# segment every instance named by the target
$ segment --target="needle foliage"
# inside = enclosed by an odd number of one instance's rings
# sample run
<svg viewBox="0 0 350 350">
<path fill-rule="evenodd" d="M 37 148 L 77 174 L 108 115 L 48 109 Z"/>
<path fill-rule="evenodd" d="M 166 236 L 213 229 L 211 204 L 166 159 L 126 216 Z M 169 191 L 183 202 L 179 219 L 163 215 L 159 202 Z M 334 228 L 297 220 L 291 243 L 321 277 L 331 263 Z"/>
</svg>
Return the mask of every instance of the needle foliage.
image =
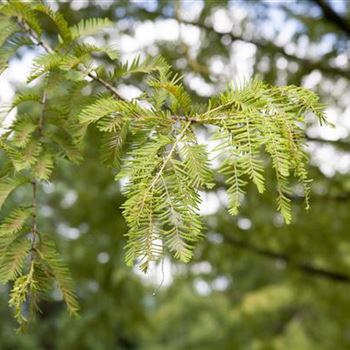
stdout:
<svg viewBox="0 0 350 350">
<path fill-rule="evenodd" d="M 181 79 L 161 57 L 138 58 L 126 63 L 121 62 L 115 48 L 88 44 L 84 38 L 111 24 L 105 19 L 88 19 L 70 27 L 61 14 L 53 11 L 39 1 L 29 2 L 11 1 L 1 6 L 0 71 L 5 70 L 9 61 L 21 47 L 37 47 L 37 54 L 27 79 L 28 85 L 16 93 L 8 112 L 17 108 L 17 115 L 11 123 L 1 123 L 0 149 L 5 156 L 0 175 L 0 205 L 21 187 L 31 188 L 31 201 L 18 208 L 5 208 L 0 230 L 0 249 L 1 255 L 0 282 L 12 284 L 9 304 L 21 326 L 25 325 L 33 311 L 38 310 L 38 299 L 55 285 L 60 289 L 70 312 L 77 315 L 78 307 L 72 279 L 53 242 L 52 235 L 42 232 L 37 220 L 38 214 L 37 192 L 43 182 L 50 181 L 55 169 L 62 160 L 78 163 L 83 160 L 84 135 L 90 127 L 98 128 L 101 136 L 101 161 L 117 172 L 116 180 L 123 179 L 123 188 L 126 199 L 123 205 L 123 213 L 129 228 L 125 259 L 128 265 L 138 264 L 146 272 L 150 262 L 159 260 L 167 250 L 177 259 L 186 263 L 192 259 L 195 243 L 204 236 L 199 210 L 201 201 L 200 192 L 213 188 L 217 179 L 227 183 L 228 209 L 231 214 L 237 214 L 247 183 L 253 182 L 260 194 L 266 190 L 264 171 L 269 165 L 275 174 L 275 188 L 277 207 L 287 223 L 291 220 L 290 196 L 292 183 L 298 181 L 303 187 L 308 208 L 309 186 L 303 127 L 305 117 L 312 112 L 322 124 L 325 120 L 322 106 L 312 91 L 296 86 L 271 86 L 257 79 L 239 84 L 234 84 L 204 105 L 195 105 L 183 85 Z M 132 74 L 142 82 L 143 92 L 138 98 L 127 100 L 120 95 L 117 85 Z M 45 42 L 45 28 L 43 19 L 52 21 L 57 29 L 56 41 Z M 198 141 L 198 128 L 205 128 L 210 135 L 207 144 Z M 88 95 L 84 92 L 91 86 L 95 88 L 95 93 Z M 23 113 L 23 104 L 29 112 Z"/>
</svg>

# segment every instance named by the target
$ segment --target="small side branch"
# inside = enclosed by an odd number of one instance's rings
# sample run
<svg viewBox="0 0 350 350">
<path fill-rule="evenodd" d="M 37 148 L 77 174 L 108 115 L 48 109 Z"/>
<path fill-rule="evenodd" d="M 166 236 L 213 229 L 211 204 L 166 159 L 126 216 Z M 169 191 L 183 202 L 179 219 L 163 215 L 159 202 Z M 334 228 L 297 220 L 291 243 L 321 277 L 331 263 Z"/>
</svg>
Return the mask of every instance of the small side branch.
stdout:
<svg viewBox="0 0 350 350">
<path fill-rule="evenodd" d="M 231 32 L 223 33 L 217 32 L 214 27 L 208 24 L 201 22 L 194 22 L 187 20 L 181 19 L 181 23 L 194 26 L 204 30 L 205 31 L 213 34 L 220 38 L 226 36 L 230 37 L 232 41 L 240 41 L 252 44 L 258 48 L 264 51 L 268 50 L 274 53 L 277 53 L 283 56 L 287 59 L 297 63 L 303 67 L 307 67 L 308 71 L 316 70 L 320 70 L 324 73 L 328 75 L 334 76 L 335 75 L 349 78 L 350 76 L 348 71 L 340 68 L 332 67 L 325 63 L 319 60 L 314 60 L 307 58 L 297 56 L 293 54 L 289 53 L 282 47 L 270 41 L 263 39 L 258 40 L 258 39 L 245 38 L 244 36 L 236 35 Z M 168 17 L 161 15 L 161 17 L 167 19 Z M 316 3 L 322 0 L 314 0 Z M 349 34 L 350 37 L 350 31 Z"/>
<path fill-rule="evenodd" d="M 322 0 L 313 0 L 318 6 L 321 10 L 325 19 L 329 22 L 331 23 L 346 34 L 346 36 L 350 38 L 350 23 L 348 23 L 345 19 L 332 9 L 332 7 L 327 4 L 326 1 Z"/>
<path fill-rule="evenodd" d="M 37 183 L 35 179 L 33 179 L 31 183 L 32 185 L 32 215 L 33 217 L 32 230 L 31 250 L 33 254 L 33 252 L 35 248 L 35 244 L 37 240 Z M 33 256 L 32 254 L 32 258 L 33 260 Z"/>
<path fill-rule="evenodd" d="M 285 263 L 290 267 L 300 271 L 301 272 L 308 275 L 325 279 L 336 282 L 342 282 L 340 283 L 350 284 L 350 276 L 337 271 L 334 271 L 317 267 L 312 265 L 312 264 L 301 262 L 296 261 L 286 254 L 279 252 L 272 251 L 268 249 L 259 247 L 253 244 L 247 242 L 236 237 L 232 235 L 225 234 L 224 236 L 225 242 L 230 244 L 234 246 L 235 248 L 242 249 L 269 259 L 273 259 L 277 261 L 281 261 Z"/>
</svg>

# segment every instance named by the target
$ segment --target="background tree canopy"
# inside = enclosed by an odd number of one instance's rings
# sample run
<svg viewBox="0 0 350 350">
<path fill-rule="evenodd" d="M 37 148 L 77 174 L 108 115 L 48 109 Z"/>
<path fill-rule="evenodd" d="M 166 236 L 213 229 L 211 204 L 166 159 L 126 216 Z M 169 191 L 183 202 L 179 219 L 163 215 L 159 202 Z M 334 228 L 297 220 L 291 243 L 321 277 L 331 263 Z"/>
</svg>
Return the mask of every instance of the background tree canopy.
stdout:
<svg viewBox="0 0 350 350">
<path fill-rule="evenodd" d="M 275 209 L 273 192 L 259 198 L 250 186 L 238 217 L 227 214 L 223 184 L 206 195 L 202 211 L 205 216 L 206 237 L 196 248 L 192 262 L 188 266 L 166 258 L 163 265 L 153 266 L 146 276 L 124 265 L 126 225 L 119 209 L 125 199 L 110 170 L 101 165 L 97 131 L 90 130 L 85 149 L 85 162 L 79 165 L 62 164 L 55 173 L 54 185 L 46 184 L 38 195 L 41 209 L 39 223 L 48 232 L 57 232 L 55 239 L 71 268 L 81 306 L 80 319 L 68 318 L 60 293 L 54 293 L 40 306 L 43 312 L 28 334 L 13 335 L 15 325 L 7 305 L 8 287 L 0 286 L 0 349 L 143 349 L 348 349 L 350 345 L 350 315 L 348 297 L 350 288 L 349 255 L 350 142 L 349 137 L 349 69 L 350 11 L 348 2 L 319 0 L 270 2 L 266 1 L 87 1 L 75 0 L 68 2 L 46 1 L 52 8 L 60 11 L 72 25 L 84 18 L 97 17 L 108 18 L 116 24 L 98 36 L 99 42 L 117 45 L 124 61 L 138 54 L 161 55 L 184 77 L 184 82 L 196 103 L 205 102 L 212 95 L 224 89 L 229 80 L 248 78 L 256 74 L 269 83 L 278 85 L 293 84 L 312 88 L 328 106 L 327 115 L 337 126 L 334 130 L 319 128 L 312 119 L 308 124 L 307 133 L 311 161 L 312 193 L 311 209 L 306 213 L 302 206 L 299 187 L 294 189 L 292 198 L 294 221 L 286 226 Z M 4 101 L 11 99 L 11 90 L 22 85 L 21 75 L 38 51 L 34 49 L 20 51 L 0 79 L 0 93 Z M 132 78 L 118 87 L 120 92 L 133 97 L 140 92 Z M 19 205 L 27 193 L 20 193 L 12 199 L 14 205 Z M 267 174 L 267 188 L 272 187 L 273 172 Z M 55 31 L 53 23 L 47 23 L 47 27 Z"/>
</svg>

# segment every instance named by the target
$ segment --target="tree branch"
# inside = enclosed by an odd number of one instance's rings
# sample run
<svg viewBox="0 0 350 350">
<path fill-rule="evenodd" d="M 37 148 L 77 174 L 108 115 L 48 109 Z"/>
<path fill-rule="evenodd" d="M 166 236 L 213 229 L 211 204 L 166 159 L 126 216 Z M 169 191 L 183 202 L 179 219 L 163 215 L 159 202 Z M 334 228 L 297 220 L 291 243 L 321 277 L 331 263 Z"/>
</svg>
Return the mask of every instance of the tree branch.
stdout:
<svg viewBox="0 0 350 350">
<path fill-rule="evenodd" d="M 22 22 L 23 21 L 18 20 L 19 25 L 27 32 L 32 39 L 35 44 L 36 45 L 41 47 L 48 53 L 54 53 L 55 51 L 51 48 L 49 44 L 48 44 L 40 38 L 38 36 L 27 24 Z M 125 100 L 117 91 L 113 86 L 101 78 L 91 72 L 87 71 L 86 67 L 83 67 L 79 70 L 81 71 L 98 83 L 103 86 L 112 93 L 114 97 L 121 100 Z"/>
<path fill-rule="evenodd" d="M 234 40 L 240 40 L 251 43 L 261 48 L 265 47 L 265 45 L 272 45 L 275 49 L 288 58 L 294 60 L 302 60 L 305 64 L 305 60 L 286 53 L 283 48 L 277 46 L 271 43 L 265 43 L 252 40 L 246 40 L 241 37 L 236 36 L 231 33 L 227 34 Z M 121 100 L 125 100 L 111 84 L 91 72 L 88 72 L 84 66 L 81 71 L 111 92 L 114 97 Z M 42 40 L 24 23 L 18 20 L 19 25 L 29 34 L 35 44 L 42 47 L 47 53 L 52 53 L 55 51 L 46 42 Z M 350 145 L 348 142 L 341 140 L 334 141 L 330 140 L 326 140 L 318 138 L 314 138 L 306 136 L 307 141 L 318 142 L 334 144 L 334 145 L 346 150 L 350 149 Z M 196 25 L 204 29 L 211 31 L 217 35 L 221 35 L 221 33 L 216 32 L 214 28 L 200 23 L 194 23 L 189 21 L 178 19 L 179 23 L 194 25 Z M 335 68 L 327 67 L 322 67 L 323 72 L 324 71 L 330 68 L 329 73 L 334 74 L 337 70 L 339 75 L 342 75 L 346 73 Z M 181 120 L 185 121 L 188 120 L 186 117 L 173 115 L 170 117 L 175 120 Z M 321 63 L 313 62 L 307 60 L 307 64 L 314 66 L 314 69 L 319 69 L 318 65 Z M 193 123 L 199 122 L 196 118 L 188 119 Z M 209 74 L 207 72 L 195 70 L 203 74 Z"/>
<path fill-rule="evenodd" d="M 334 140 L 330 140 L 324 139 L 317 137 L 311 137 L 306 135 L 306 140 L 311 142 L 320 143 L 330 144 L 340 149 L 345 151 L 349 151 L 350 149 L 350 141 L 345 140 L 347 139 Z"/>
<path fill-rule="evenodd" d="M 234 41 L 241 41 L 255 45 L 258 48 L 264 50 L 268 49 L 273 52 L 278 53 L 290 60 L 299 63 L 303 68 L 307 67 L 308 71 L 316 70 L 320 70 L 326 74 L 331 75 L 338 75 L 350 79 L 350 72 L 348 71 L 327 65 L 326 65 L 321 61 L 314 61 L 310 59 L 299 57 L 292 54 L 287 53 L 284 48 L 273 43 L 269 41 L 264 40 L 260 40 L 248 39 L 241 36 L 236 35 L 230 32 L 226 33 L 220 33 L 215 30 L 212 26 L 205 24 L 201 22 L 193 22 L 182 19 L 178 21 L 182 22 L 181 23 L 199 27 L 220 37 L 228 36 Z M 168 18 L 163 16 L 166 20 Z M 316 1 L 320 0 L 313 0 Z"/>
<path fill-rule="evenodd" d="M 32 235 L 31 248 L 32 254 L 31 259 L 33 262 L 34 256 L 35 245 L 36 243 L 38 238 L 37 221 L 37 215 L 38 217 L 37 208 L 37 190 L 38 182 L 36 178 L 35 179 L 35 175 L 31 183 L 32 185 L 32 208 L 33 212 Z M 46 91 L 44 90 L 41 101 L 42 109 L 40 115 L 38 127 L 39 135 L 40 140 L 42 137 L 44 121 L 45 111 L 46 101 L 47 97 L 46 95 Z"/>
<path fill-rule="evenodd" d="M 332 7 L 328 5 L 326 1 L 322 0 L 313 0 L 318 6 L 321 10 L 326 20 L 331 23 L 339 29 L 342 30 L 350 39 L 350 23 L 349 23 L 342 17 L 336 12 L 332 9 Z"/>
<path fill-rule="evenodd" d="M 296 261 L 286 254 L 280 252 L 276 252 L 268 249 L 259 247 L 253 244 L 249 243 L 234 236 L 233 235 L 223 234 L 225 241 L 230 244 L 237 248 L 245 250 L 261 256 L 266 258 L 284 262 L 290 267 L 300 271 L 313 277 L 317 277 L 325 279 L 336 282 L 350 284 L 350 276 L 346 274 L 336 271 L 320 268 L 308 263 L 300 262 Z"/>
</svg>

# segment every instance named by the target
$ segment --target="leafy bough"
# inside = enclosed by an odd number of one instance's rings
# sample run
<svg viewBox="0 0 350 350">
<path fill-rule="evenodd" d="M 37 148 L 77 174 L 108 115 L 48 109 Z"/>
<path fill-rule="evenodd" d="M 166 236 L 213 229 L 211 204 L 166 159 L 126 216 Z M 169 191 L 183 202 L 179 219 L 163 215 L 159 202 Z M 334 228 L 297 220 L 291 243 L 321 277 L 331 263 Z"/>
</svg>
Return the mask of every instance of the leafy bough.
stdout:
<svg viewBox="0 0 350 350">
<path fill-rule="evenodd" d="M 87 44 L 83 38 L 110 24 L 108 20 L 88 19 L 70 27 L 63 16 L 38 2 L 27 3 L 15 1 L 1 5 L 0 71 L 6 69 L 8 62 L 21 46 L 33 46 L 41 49 L 26 80 L 39 82 L 33 87 L 17 92 L 10 109 L 19 108 L 14 122 L 10 126 L 1 125 L 0 207 L 19 187 L 31 187 L 32 201 L 19 208 L 7 210 L 0 226 L 0 249 L 1 255 L 0 282 L 13 282 L 9 304 L 15 311 L 15 317 L 22 326 L 26 324 L 32 311 L 39 310 L 39 296 L 48 291 L 54 281 L 59 287 L 71 313 L 77 314 L 78 306 L 68 269 L 57 252 L 52 236 L 42 233 L 37 221 L 38 209 L 37 192 L 42 182 L 50 181 L 52 174 L 62 158 L 74 163 L 81 162 L 86 130 L 91 127 L 97 128 L 101 136 L 101 160 L 108 166 L 119 171 L 116 180 L 124 179 L 124 192 L 127 197 L 122 209 L 128 226 L 126 250 L 126 263 L 132 266 L 136 261 L 144 272 L 151 262 L 159 260 L 167 249 L 177 259 L 184 262 L 191 261 L 195 244 L 204 235 L 199 215 L 200 191 L 213 188 L 218 173 L 226 179 L 229 212 L 236 216 L 248 182 L 252 182 L 260 193 L 265 191 L 264 169 L 270 164 L 275 174 L 276 182 L 277 207 L 287 223 L 291 220 L 290 198 L 292 181 L 297 180 L 303 185 L 307 208 L 309 196 L 309 183 L 303 126 L 306 114 L 313 113 L 321 123 L 325 122 L 323 107 L 313 92 L 297 86 L 278 87 L 254 80 L 238 86 L 231 85 L 226 91 L 210 99 L 207 105 L 195 105 L 180 80 L 161 57 L 141 59 L 137 58 L 129 63 L 121 63 L 115 49 Z M 141 96 L 130 101 L 123 98 L 116 87 L 118 83 L 132 78 L 139 80 L 145 88 Z M 196 133 L 197 126 L 213 126 L 216 131 L 210 136 L 217 146 L 209 155 L 205 145 L 199 143 Z M 57 29 L 56 45 L 51 45 L 43 39 L 44 29 L 38 19 L 43 16 L 50 17 Z M 86 95 L 86 86 L 92 86 L 94 93 Z M 214 153 L 218 167 L 210 165 Z"/>
</svg>

